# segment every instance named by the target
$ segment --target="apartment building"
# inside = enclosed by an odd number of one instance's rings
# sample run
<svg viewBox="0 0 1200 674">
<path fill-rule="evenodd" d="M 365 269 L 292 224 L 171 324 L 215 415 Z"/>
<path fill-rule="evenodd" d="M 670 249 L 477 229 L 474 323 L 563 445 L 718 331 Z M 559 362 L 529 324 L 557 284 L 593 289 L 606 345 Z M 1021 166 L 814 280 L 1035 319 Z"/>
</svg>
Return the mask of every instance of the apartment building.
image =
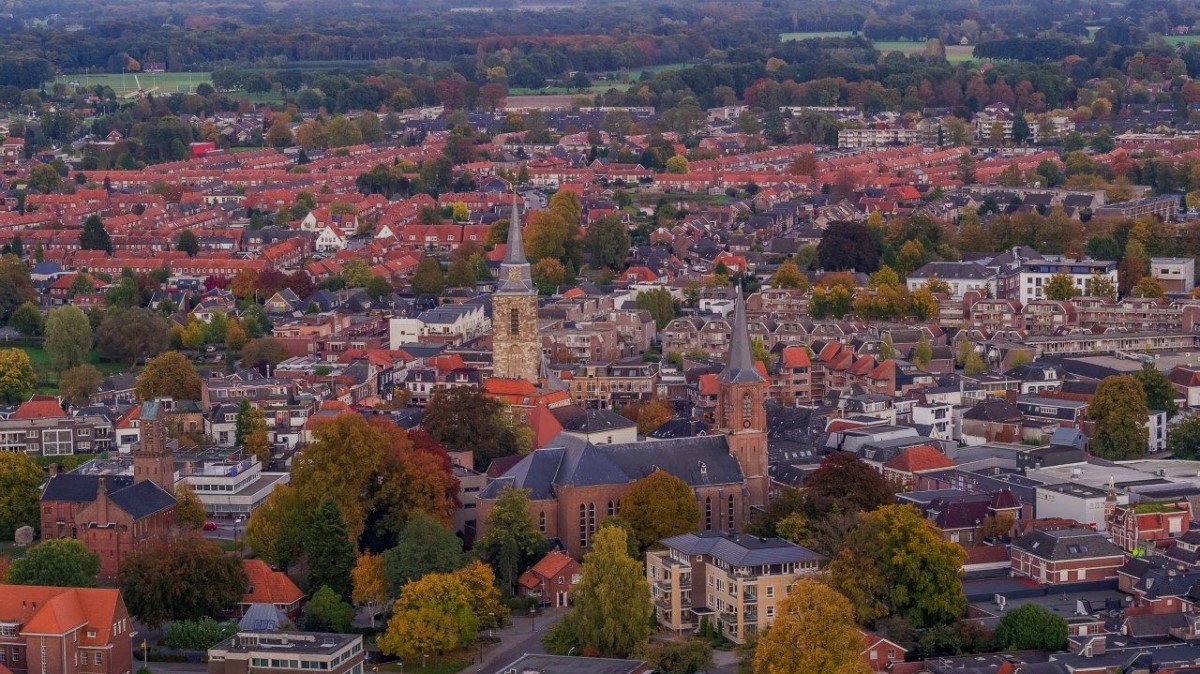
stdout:
<svg viewBox="0 0 1200 674">
<path fill-rule="evenodd" d="M 749 535 L 718 532 L 686 533 L 660 541 L 665 549 L 646 552 L 647 577 L 651 586 L 656 618 L 661 625 L 677 632 L 694 630 L 704 620 L 735 643 L 744 643 L 770 626 L 776 615 L 778 604 L 790 593 L 791 587 L 801 577 L 817 574 L 825 560 L 820 554 L 778 538 L 764 539 Z"/>
<path fill-rule="evenodd" d="M 639 357 L 610 363 L 586 363 L 578 366 L 570 379 L 564 382 L 569 386 L 571 397 L 577 402 L 602 408 L 633 403 L 653 397 L 657 388 L 659 373 L 658 367 L 654 364 L 643 362 Z"/>
<path fill-rule="evenodd" d="M 1018 300 L 1023 305 L 1038 300 L 1047 299 L 1044 290 L 1051 277 L 1061 273 L 1066 274 L 1073 280 L 1079 295 L 1085 294 L 1086 282 L 1095 275 L 1104 276 L 1116 287 L 1118 280 L 1117 265 L 1116 261 L 1093 260 L 1089 259 L 1077 260 L 1055 257 L 1027 261 L 1000 273 L 996 294 L 998 298 Z"/>
<path fill-rule="evenodd" d="M 208 674 L 245 674 L 267 670 L 282 674 L 307 672 L 316 670 L 333 674 L 363 674 L 365 657 L 361 635 L 324 633 L 292 632 L 242 631 L 208 650 Z"/>
<path fill-rule="evenodd" d="M 1195 259 L 1190 257 L 1183 258 L 1151 258 L 1151 275 L 1162 284 L 1167 293 L 1190 293 L 1195 286 Z"/>
</svg>

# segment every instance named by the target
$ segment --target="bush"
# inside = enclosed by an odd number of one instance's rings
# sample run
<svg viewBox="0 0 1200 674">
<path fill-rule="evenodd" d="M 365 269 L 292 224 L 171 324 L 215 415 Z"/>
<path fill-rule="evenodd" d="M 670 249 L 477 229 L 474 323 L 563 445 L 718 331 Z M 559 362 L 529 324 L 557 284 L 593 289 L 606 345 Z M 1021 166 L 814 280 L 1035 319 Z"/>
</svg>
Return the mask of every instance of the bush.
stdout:
<svg viewBox="0 0 1200 674">
<path fill-rule="evenodd" d="M 237 633 L 239 627 L 233 622 L 218 622 L 210 618 L 203 618 L 199 620 L 184 620 L 174 621 L 169 624 L 163 639 L 163 645 L 175 649 L 207 650 L 223 640 Z"/>
</svg>

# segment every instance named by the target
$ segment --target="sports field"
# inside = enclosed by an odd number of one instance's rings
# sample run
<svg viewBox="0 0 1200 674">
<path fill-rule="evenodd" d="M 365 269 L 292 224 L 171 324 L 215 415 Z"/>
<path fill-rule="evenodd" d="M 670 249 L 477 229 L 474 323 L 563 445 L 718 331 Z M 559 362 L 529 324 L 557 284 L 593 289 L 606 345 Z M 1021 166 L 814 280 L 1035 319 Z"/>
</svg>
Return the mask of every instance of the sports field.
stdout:
<svg viewBox="0 0 1200 674">
<path fill-rule="evenodd" d="M 852 35 L 851 31 L 815 31 L 811 32 L 796 32 L 780 33 L 780 41 L 797 41 L 809 39 L 850 37 Z"/>
<path fill-rule="evenodd" d="M 56 78 L 55 83 L 66 83 L 89 87 L 99 85 L 104 85 L 112 88 L 118 97 L 134 93 L 139 89 L 138 82 L 142 90 L 153 93 L 185 93 L 194 91 L 196 86 L 202 83 L 211 84 L 211 72 L 180 73 L 174 72 L 165 73 L 132 73 L 79 74 L 63 75 Z"/>
<path fill-rule="evenodd" d="M 877 50 L 884 54 L 894 51 L 898 51 L 905 54 L 919 54 L 924 50 L 925 42 L 920 41 L 899 40 L 901 41 L 877 41 L 873 43 Z M 969 45 L 948 45 L 946 49 L 946 60 L 952 63 L 966 62 L 973 59 L 974 47 Z"/>
</svg>

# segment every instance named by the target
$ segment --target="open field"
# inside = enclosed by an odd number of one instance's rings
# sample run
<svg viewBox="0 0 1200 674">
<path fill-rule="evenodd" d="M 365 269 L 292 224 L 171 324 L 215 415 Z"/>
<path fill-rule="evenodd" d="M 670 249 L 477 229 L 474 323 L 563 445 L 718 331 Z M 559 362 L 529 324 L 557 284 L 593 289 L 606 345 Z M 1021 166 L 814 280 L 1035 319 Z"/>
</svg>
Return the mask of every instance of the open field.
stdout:
<svg viewBox="0 0 1200 674">
<path fill-rule="evenodd" d="M 31 363 L 37 375 L 38 383 L 38 393 L 56 394 L 58 390 L 58 375 L 52 370 L 49 353 L 42 347 L 22 347 L 28 355 Z M 129 370 L 128 364 L 101 360 L 94 349 L 89 355 L 89 363 L 93 365 L 105 376 Z"/>
<path fill-rule="evenodd" d="M 628 70 L 629 82 L 621 82 L 614 79 L 593 79 L 590 87 L 582 92 L 567 87 L 557 86 L 549 86 L 536 89 L 517 87 L 509 87 L 509 96 L 553 95 L 557 96 L 566 95 L 592 95 L 604 93 L 611 89 L 623 91 L 638 83 L 643 73 L 648 73 L 651 77 L 656 73 L 669 70 L 679 70 L 687 67 L 692 64 L 681 62 Z"/>
<path fill-rule="evenodd" d="M 1200 33 L 1196 34 L 1164 36 L 1164 41 L 1171 45 L 1188 44 L 1195 44 L 1200 43 Z"/>
<path fill-rule="evenodd" d="M 77 74 L 59 76 L 54 83 L 76 83 L 85 86 L 105 85 L 111 87 L 119 97 L 138 91 L 137 81 L 140 80 L 142 89 L 156 93 L 184 93 L 194 91 L 196 86 L 202 83 L 211 83 L 211 72 L 179 73 L 171 72 L 169 73 L 139 73 L 135 75 L 131 73 Z"/>
<path fill-rule="evenodd" d="M 925 41 L 913 41 L 901 40 L 899 41 L 877 41 L 873 43 L 877 50 L 884 54 L 894 51 L 898 51 L 905 54 L 914 54 L 922 52 L 925 46 Z M 948 45 L 946 49 L 946 57 L 948 62 L 957 63 L 972 60 L 974 47 L 969 45 Z"/>
<path fill-rule="evenodd" d="M 517 108 L 543 106 L 558 107 L 570 107 L 571 103 L 579 94 L 549 94 L 545 95 L 524 95 L 508 96 L 505 100 L 505 105 L 509 108 Z"/>
<path fill-rule="evenodd" d="M 853 33 L 850 31 L 816 31 L 812 32 L 796 32 L 780 33 L 780 41 L 797 41 L 809 39 L 850 37 Z"/>
</svg>

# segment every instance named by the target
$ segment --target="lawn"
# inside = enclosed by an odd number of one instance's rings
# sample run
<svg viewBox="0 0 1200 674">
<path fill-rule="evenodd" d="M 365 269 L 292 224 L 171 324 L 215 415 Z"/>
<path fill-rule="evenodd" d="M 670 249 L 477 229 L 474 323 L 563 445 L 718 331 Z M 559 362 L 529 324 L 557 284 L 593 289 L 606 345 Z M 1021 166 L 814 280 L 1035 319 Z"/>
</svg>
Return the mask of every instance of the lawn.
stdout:
<svg viewBox="0 0 1200 674">
<path fill-rule="evenodd" d="M 811 32 L 789 32 L 780 34 L 780 41 L 798 41 L 810 39 L 852 37 L 852 31 L 815 31 Z"/>
<path fill-rule="evenodd" d="M 897 40 L 895 41 L 875 41 L 874 45 L 877 50 L 884 54 L 896 51 L 906 54 L 917 54 L 923 52 L 925 45 L 925 41 Z M 947 62 L 958 63 L 972 60 L 974 47 L 969 45 L 950 45 L 946 47 Z"/>
<path fill-rule="evenodd" d="M 118 97 L 137 92 L 139 80 L 142 88 L 148 92 L 161 93 L 192 92 L 199 83 L 211 83 L 211 72 L 170 72 L 166 73 L 138 73 L 135 80 L 135 74 L 108 73 L 87 75 L 83 74 L 62 75 L 55 79 L 55 83 L 77 83 L 84 86 L 106 85 L 112 88 Z"/>
<path fill-rule="evenodd" d="M 1193 44 L 1200 43 L 1200 33 L 1195 34 L 1164 36 L 1164 41 L 1172 46 L 1176 46 L 1182 44 Z"/>
<path fill-rule="evenodd" d="M 58 378 L 51 368 L 51 361 L 49 353 L 42 347 L 23 347 L 24 351 L 28 354 L 38 378 L 38 385 L 37 389 L 39 393 L 58 394 Z M 94 349 L 90 354 L 89 363 L 93 365 L 105 376 L 126 371 L 130 368 L 123 363 L 102 360 Z"/>
</svg>

